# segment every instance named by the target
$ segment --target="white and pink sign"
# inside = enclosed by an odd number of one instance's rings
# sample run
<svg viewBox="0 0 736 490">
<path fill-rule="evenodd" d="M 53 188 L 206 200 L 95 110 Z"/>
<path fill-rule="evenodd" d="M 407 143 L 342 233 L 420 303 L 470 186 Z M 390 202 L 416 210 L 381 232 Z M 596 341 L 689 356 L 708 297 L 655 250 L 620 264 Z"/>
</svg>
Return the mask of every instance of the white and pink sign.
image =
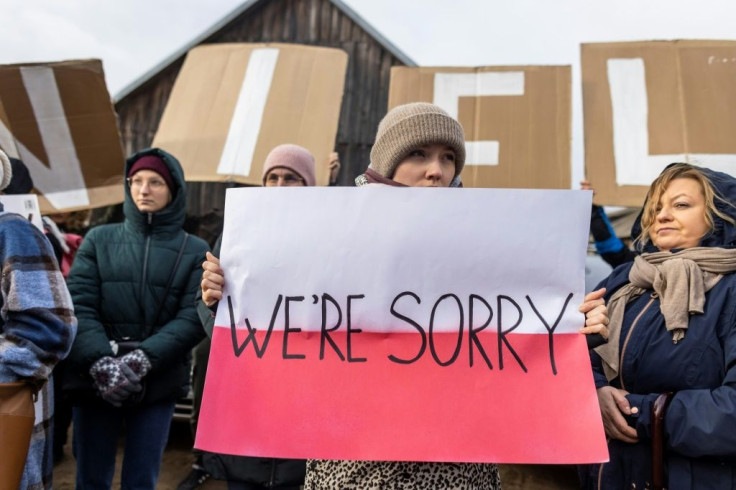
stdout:
<svg viewBox="0 0 736 490">
<path fill-rule="evenodd" d="M 227 283 L 218 311 L 195 447 L 213 452 L 257 456 L 296 458 L 470 462 L 563 463 L 601 462 L 608 456 L 584 338 L 577 332 L 584 319 L 576 308 L 582 302 L 591 195 L 583 191 L 476 189 L 367 188 L 244 188 L 228 190 L 221 260 Z"/>
</svg>

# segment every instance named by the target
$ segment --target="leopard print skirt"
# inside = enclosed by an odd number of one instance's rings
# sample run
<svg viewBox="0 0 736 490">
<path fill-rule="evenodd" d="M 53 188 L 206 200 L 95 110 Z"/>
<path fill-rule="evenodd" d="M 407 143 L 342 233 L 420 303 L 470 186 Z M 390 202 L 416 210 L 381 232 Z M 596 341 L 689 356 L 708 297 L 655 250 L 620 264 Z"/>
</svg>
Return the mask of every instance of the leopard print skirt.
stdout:
<svg viewBox="0 0 736 490">
<path fill-rule="evenodd" d="M 304 490 L 438 490 L 501 490 L 498 468 L 495 464 L 464 463 L 399 462 L 316 460 L 308 460 Z"/>
</svg>

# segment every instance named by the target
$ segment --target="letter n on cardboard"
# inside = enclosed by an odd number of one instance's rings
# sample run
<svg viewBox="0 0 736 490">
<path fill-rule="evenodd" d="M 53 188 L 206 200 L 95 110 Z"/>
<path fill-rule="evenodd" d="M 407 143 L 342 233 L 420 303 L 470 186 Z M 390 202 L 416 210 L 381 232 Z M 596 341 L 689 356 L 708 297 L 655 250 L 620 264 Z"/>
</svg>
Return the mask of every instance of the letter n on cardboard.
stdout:
<svg viewBox="0 0 736 490">
<path fill-rule="evenodd" d="M 35 189 L 40 193 L 39 203 L 44 214 L 105 206 L 122 202 L 123 198 L 122 174 L 124 159 L 115 113 L 106 85 L 101 60 L 71 60 L 58 62 L 6 65 L 0 66 L 0 147 L 10 155 L 21 159 L 28 167 L 34 181 Z"/>
</svg>

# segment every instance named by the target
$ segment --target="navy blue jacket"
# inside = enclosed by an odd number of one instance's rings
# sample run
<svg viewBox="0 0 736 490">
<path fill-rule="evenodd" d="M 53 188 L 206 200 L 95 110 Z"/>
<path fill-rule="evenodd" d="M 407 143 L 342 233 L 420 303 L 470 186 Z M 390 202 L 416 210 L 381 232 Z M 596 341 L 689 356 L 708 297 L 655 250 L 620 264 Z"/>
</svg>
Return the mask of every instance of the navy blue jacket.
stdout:
<svg viewBox="0 0 736 490">
<path fill-rule="evenodd" d="M 620 375 L 609 383 L 605 378 L 598 355 L 591 351 L 596 387 L 611 385 L 629 392 L 628 399 L 632 407 L 638 407 L 638 415 L 629 417 L 629 424 L 637 430 L 640 442 L 631 444 L 616 440 L 609 441 L 610 463 L 589 468 L 587 487 L 609 489 L 646 488 L 651 478 L 651 407 L 658 394 L 671 391 L 675 392 L 665 416 L 666 458 L 665 473 L 669 490 L 692 489 L 736 489 L 736 274 L 728 274 L 706 294 L 704 315 L 691 315 L 685 338 L 676 344 L 666 329 L 659 301 L 649 292 L 633 300 L 626 306 L 620 338 Z M 736 227 L 717 217 L 715 231 L 704 238 L 700 245 L 733 248 L 736 243 Z M 736 180 L 724 174 L 707 171 L 718 193 L 734 202 Z M 627 283 L 632 263 L 617 268 L 602 285 L 607 288 L 606 299 Z M 719 207 L 730 216 L 736 215 L 736 210 L 721 202 Z M 638 219 L 633 232 L 641 225 Z"/>
</svg>

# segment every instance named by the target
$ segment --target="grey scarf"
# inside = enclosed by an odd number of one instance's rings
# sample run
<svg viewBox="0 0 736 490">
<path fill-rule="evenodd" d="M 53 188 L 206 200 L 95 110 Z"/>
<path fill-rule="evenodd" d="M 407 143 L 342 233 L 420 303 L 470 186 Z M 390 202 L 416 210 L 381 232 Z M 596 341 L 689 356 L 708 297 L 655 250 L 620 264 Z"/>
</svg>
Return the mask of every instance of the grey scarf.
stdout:
<svg viewBox="0 0 736 490">
<path fill-rule="evenodd" d="M 628 302 L 652 289 L 660 299 L 660 310 L 664 317 L 667 330 L 672 332 L 674 344 L 683 339 L 688 326 L 690 315 L 704 313 L 705 293 L 717 284 L 723 276 L 736 271 L 736 250 L 711 247 L 693 247 L 676 253 L 658 252 L 637 256 L 629 274 L 629 283 L 614 293 L 608 301 L 609 327 L 609 342 L 594 349 L 602 357 L 604 372 L 609 381 L 618 376 L 620 367 L 620 336 L 625 307 Z"/>
</svg>

